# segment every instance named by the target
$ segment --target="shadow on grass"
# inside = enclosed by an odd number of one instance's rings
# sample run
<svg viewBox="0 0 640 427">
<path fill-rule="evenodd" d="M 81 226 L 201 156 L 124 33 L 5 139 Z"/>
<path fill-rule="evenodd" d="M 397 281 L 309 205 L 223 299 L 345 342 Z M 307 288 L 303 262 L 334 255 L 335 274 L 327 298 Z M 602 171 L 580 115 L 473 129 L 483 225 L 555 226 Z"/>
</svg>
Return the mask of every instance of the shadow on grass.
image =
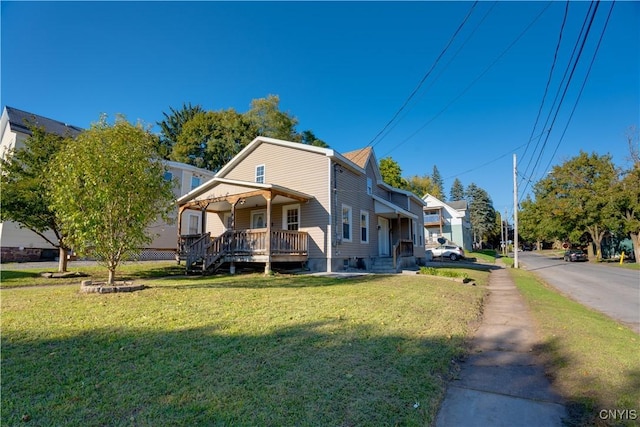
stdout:
<svg viewBox="0 0 640 427">
<path fill-rule="evenodd" d="M 618 426 L 637 425 L 638 409 L 637 402 L 632 401 L 615 403 L 602 401 L 593 390 L 607 386 L 597 384 L 599 380 L 587 375 L 583 375 L 576 385 L 574 383 L 574 389 L 581 391 L 576 394 L 565 397 L 568 417 L 563 424 L 569 427 L 596 426 L 607 426 L 614 425 Z M 556 383 L 560 370 L 574 364 L 571 357 L 562 352 L 562 346 L 556 337 L 538 344 L 532 349 L 544 365 L 546 374 L 552 384 Z M 617 390 L 619 395 L 617 399 L 623 399 L 623 396 L 631 396 L 636 395 L 640 389 L 640 368 L 636 368 L 625 373 L 625 384 Z M 620 419 L 612 419 L 608 412 L 602 417 L 600 411 L 618 411 L 616 415 Z M 635 410 L 636 415 L 634 419 L 631 414 L 625 410 L 631 411 Z"/>
<path fill-rule="evenodd" d="M 36 272 L 25 271 L 15 270 L 2 270 L 0 273 L 0 282 L 4 282 L 8 280 L 24 279 L 40 277 L 40 273 Z"/>
<path fill-rule="evenodd" d="M 430 425 L 433 421 L 449 375 L 452 360 L 461 355 L 463 340 L 456 336 L 421 339 L 392 335 L 383 336 L 370 325 L 355 325 L 343 316 L 332 319 L 253 333 L 239 333 L 233 323 L 217 320 L 203 327 L 159 332 L 132 328 L 97 329 L 55 339 L 39 339 L 2 331 L 2 425 L 18 425 L 28 419 L 35 425 L 149 425 L 158 426 L 191 425 Z"/>
<path fill-rule="evenodd" d="M 327 286 L 346 285 L 355 285 L 374 282 L 382 279 L 382 276 L 369 275 L 345 277 L 341 278 L 300 274 L 294 275 L 283 275 L 271 276 L 267 278 L 261 274 L 232 275 L 226 274 L 227 275 L 204 276 L 188 276 L 166 277 L 151 284 L 151 286 L 158 285 L 165 287 L 171 286 L 171 281 L 177 284 L 176 289 L 211 288 L 246 288 L 248 289 L 287 288 L 325 287 Z M 165 285 L 161 282 L 167 282 Z"/>
</svg>

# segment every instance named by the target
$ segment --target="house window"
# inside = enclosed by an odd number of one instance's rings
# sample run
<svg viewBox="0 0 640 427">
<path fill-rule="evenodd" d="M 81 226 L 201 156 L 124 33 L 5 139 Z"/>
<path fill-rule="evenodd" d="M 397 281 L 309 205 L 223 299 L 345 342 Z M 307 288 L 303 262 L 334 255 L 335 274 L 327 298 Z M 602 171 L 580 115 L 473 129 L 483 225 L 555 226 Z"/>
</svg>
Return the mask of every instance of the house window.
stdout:
<svg viewBox="0 0 640 427">
<path fill-rule="evenodd" d="M 201 182 L 201 181 L 200 177 L 194 176 L 192 176 L 191 179 L 191 190 L 192 190 L 200 186 Z"/>
<path fill-rule="evenodd" d="M 372 195 L 372 179 L 368 177 L 367 180 L 367 193 L 368 195 Z"/>
<path fill-rule="evenodd" d="M 300 224 L 300 212 L 299 205 L 290 205 L 283 207 L 283 229 L 295 231 L 299 230 Z"/>
<path fill-rule="evenodd" d="M 360 213 L 360 217 L 361 239 L 361 243 L 369 243 L 369 225 L 368 227 L 369 219 L 369 212 L 365 211 L 361 211 Z"/>
<path fill-rule="evenodd" d="M 267 228 L 266 227 L 266 211 L 264 210 L 258 210 L 260 211 L 255 211 L 251 212 L 251 224 L 253 229 Z"/>
<path fill-rule="evenodd" d="M 352 219 L 352 208 L 346 205 L 342 205 L 342 237 L 344 241 L 350 242 L 352 239 L 351 233 L 352 233 L 351 229 Z"/>
<path fill-rule="evenodd" d="M 188 230 L 189 230 L 188 234 L 198 234 L 199 224 L 199 217 L 200 216 L 191 214 L 188 219 L 189 223 Z"/>
<path fill-rule="evenodd" d="M 255 182 L 260 183 L 264 183 L 265 181 L 265 165 L 258 165 L 256 167 Z"/>
</svg>

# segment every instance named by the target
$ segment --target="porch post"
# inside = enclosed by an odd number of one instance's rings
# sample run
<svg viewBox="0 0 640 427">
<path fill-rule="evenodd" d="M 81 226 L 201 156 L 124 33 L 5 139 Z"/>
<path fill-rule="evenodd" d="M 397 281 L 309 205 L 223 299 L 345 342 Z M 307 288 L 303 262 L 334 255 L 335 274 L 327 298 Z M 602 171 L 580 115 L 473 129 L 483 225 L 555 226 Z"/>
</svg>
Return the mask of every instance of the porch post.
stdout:
<svg viewBox="0 0 640 427">
<path fill-rule="evenodd" d="M 205 234 L 206 232 L 206 216 L 207 212 L 206 211 L 206 207 L 208 206 L 208 202 L 203 201 L 199 203 L 201 210 L 201 234 Z"/>
<path fill-rule="evenodd" d="M 266 201 L 267 205 L 266 214 L 266 221 L 267 225 L 266 234 L 266 243 L 267 261 L 265 264 L 265 276 L 271 272 L 271 230 L 272 206 L 271 202 L 272 196 L 271 192 L 265 194 Z"/>
</svg>

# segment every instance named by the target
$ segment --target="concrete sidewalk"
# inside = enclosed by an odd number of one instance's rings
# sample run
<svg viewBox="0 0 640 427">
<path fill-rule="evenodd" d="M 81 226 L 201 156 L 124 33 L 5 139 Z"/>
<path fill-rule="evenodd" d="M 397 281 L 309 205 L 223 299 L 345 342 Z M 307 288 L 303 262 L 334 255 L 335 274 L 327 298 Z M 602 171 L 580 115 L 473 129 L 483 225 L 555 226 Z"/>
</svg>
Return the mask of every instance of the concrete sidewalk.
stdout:
<svg viewBox="0 0 640 427">
<path fill-rule="evenodd" d="M 474 337 L 470 356 L 461 366 L 460 378 L 450 383 L 436 420 L 436 427 L 477 427 L 526 426 L 533 427 L 561 426 L 566 413 L 562 398 L 554 392 L 541 366 L 537 365 L 532 353 L 536 340 L 535 328 L 531 317 L 523 299 L 506 269 L 502 268 L 491 271 L 488 289 L 489 293 L 484 309 L 484 318 Z"/>
</svg>

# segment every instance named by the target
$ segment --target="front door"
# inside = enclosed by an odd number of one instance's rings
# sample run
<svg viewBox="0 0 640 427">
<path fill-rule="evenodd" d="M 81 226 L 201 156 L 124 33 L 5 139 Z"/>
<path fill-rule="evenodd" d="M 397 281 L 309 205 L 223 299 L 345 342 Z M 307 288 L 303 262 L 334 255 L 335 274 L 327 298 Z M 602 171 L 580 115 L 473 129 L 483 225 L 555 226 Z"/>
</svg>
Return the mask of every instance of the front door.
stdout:
<svg viewBox="0 0 640 427">
<path fill-rule="evenodd" d="M 390 256 L 389 239 L 389 219 L 382 217 L 378 217 L 378 236 L 379 256 Z"/>
</svg>

